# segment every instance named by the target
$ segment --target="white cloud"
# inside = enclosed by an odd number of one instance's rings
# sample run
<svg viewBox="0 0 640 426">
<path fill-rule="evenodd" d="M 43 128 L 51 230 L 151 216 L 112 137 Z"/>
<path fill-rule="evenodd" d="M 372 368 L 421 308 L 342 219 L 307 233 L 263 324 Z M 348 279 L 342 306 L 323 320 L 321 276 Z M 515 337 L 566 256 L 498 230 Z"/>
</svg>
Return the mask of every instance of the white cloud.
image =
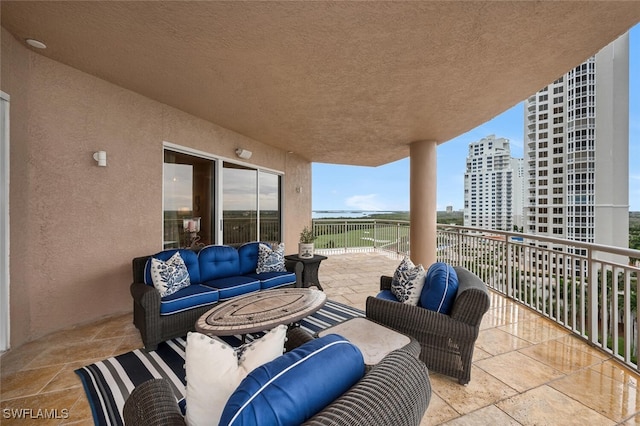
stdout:
<svg viewBox="0 0 640 426">
<path fill-rule="evenodd" d="M 370 194 L 366 195 L 356 195 L 349 197 L 345 200 L 345 205 L 350 208 L 360 210 L 385 210 L 381 204 L 378 199 L 379 195 L 377 194 Z"/>
</svg>

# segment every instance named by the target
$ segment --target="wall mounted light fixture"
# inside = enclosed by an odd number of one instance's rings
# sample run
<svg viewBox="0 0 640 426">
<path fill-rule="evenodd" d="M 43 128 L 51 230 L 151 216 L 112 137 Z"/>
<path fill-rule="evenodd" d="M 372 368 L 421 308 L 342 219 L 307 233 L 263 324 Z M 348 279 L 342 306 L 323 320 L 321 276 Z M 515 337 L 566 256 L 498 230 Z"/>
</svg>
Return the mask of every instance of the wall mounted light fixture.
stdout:
<svg viewBox="0 0 640 426">
<path fill-rule="evenodd" d="M 98 166 L 105 167 L 107 166 L 107 156 L 106 151 L 98 151 L 93 154 L 93 156 L 94 160 L 98 162 Z"/>
<path fill-rule="evenodd" d="M 252 152 L 248 150 L 244 149 L 238 148 L 235 152 L 238 157 L 244 159 L 250 159 L 252 155 Z"/>
</svg>

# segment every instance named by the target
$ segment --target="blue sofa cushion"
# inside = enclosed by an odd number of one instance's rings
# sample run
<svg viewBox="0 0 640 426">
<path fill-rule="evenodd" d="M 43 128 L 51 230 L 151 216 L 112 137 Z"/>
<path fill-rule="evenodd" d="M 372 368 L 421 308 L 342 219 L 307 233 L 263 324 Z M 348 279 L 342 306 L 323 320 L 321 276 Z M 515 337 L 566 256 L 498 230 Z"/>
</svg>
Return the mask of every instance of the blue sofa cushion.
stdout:
<svg viewBox="0 0 640 426">
<path fill-rule="evenodd" d="M 242 245 L 237 249 L 240 261 L 239 275 L 245 275 L 256 272 L 257 264 L 258 260 L 259 246 L 260 242 L 250 242 Z M 268 243 L 261 243 L 267 245 L 270 247 Z"/>
<path fill-rule="evenodd" d="M 364 360 L 359 349 L 340 335 L 330 334 L 321 338 L 313 340 L 253 370 L 241 383 L 228 400 L 221 417 L 220 424 L 229 425 L 263 424 L 276 425 L 300 425 L 335 400 L 363 377 L 365 372 Z"/>
<path fill-rule="evenodd" d="M 238 251 L 233 247 L 221 245 L 211 245 L 200 250 L 197 256 L 200 268 L 200 283 L 203 283 L 220 278 L 231 277 L 240 275 L 240 261 Z"/>
<path fill-rule="evenodd" d="M 258 274 L 254 273 L 245 275 L 247 276 L 259 280 L 261 284 L 261 289 L 270 289 L 292 284 L 295 285 L 296 281 L 296 277 L 295 273 L 289 272 L 267 272 Z"/>
<path fill-rule="evenodd" d="M 206 286 L 196 284 L 192 284 L 168 296 L 161 298 L 160 315 L 168 315 L 211 304 L 218 302 L 219 298 L 219 294 L 217 290 Z"/>
<path fill-rule="evenodd" d="M 457 294 L 458 286 L 458 280 L 457 275 L 452 266 L 442 262 L 436 262 L 429 267 L 425 279 L 425 283 L 420 298 L 420 306 L 441 313 L 448 315 L 450 313 Z"/>
<path fill-rule="evenodd" d="M 167 261 L 177 252 L 179 252 L 189 273 L 190 283 L 193 284 L 201 283 L 200 276 L 200 270 L 198 261 L 198 257 L 194 251 L 187 249 L 168 249 L 150 256 L 163 261 Z M 151 275 L 151 259 L 148 259 L 145 265 L 145 269 L 144 280 L 145 284 L 153 286 L 153 281 Z"/>
<path fill-rule="evenodd" d="M 398 300 L 391 290 L 381 290 L 376 296 L 376 298 L 398 302 Z"/>
<path fill-rule="evenodd" d="M 248 276 L 232 276 L 224 278 L 216 279 L 202 283 L 204 285 L 209 287 L 216 288 L 219 292 L 220 300 L 225 300 L 244 294 L 261 290 L 261 284 L 259 280 Z"/>
</svg>

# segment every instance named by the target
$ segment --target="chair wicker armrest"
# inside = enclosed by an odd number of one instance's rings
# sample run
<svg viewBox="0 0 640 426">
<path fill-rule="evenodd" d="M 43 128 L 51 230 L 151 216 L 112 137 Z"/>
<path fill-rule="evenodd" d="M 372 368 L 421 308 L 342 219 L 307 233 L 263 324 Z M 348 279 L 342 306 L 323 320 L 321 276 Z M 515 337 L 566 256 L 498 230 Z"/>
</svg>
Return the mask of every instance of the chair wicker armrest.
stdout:
<svg viewBox="0 0 640 426">
<path fill-rule="evenodd" d="M 427 369 L 424 364 L 408 352 L 401 350 L 396 350 L 388 355 L 348 391 L 305 423 L 305 425 L 334 425 L 355 426 L 376 425 L 415 426 L 419 425 L 430 402 L 431 394 L 431 386 Z"/>
<path fill-rule="evenodd" d="M 123 408 L 123 416 L 125 425 L 137 426 L 141 425 L 150 426 L 182 426 L 186 424 L 178 405 L 170 384 L 168 380 L 164 379 L 152 379 L 137 386 L 132 392 L 126 401 Z"/>
<path fill-rule="evenodd" d="M 293 327 L 288 330 L 286 335 L 287 339 L 285 343 L 285 351 L 288 352 L 296 348 L 309 341 L 314 340 L 314 337 L 309 333 L 303 329 L 299 327 Z"/>
<path fill-rule="evenodd" d="M 381 276 L 380 279 L 380 289 L 381 291 L 385 290 L 389 290 L 391 289 L 392 277 L 388 276 Z"/>
</svg>

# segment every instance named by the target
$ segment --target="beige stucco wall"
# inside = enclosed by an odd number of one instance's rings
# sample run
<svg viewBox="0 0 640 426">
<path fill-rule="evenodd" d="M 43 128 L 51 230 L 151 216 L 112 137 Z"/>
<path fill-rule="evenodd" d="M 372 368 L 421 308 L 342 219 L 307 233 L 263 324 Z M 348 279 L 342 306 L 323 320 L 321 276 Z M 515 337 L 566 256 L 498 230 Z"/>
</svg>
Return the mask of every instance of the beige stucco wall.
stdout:
<svg viewBox="0 0 640 426">
<path fill-rule="evenodd" d="M 10 199 L 11 347 L 53 331 L 114 314 L 131 311 L 131 258 L 160 251 L 162 243 L 162 169 L 164 141 L 233 159 L 237 146 L 254 151 L 249 163 L 284 172 L 285 243 L 288 254 L 296 251 L 298 232 L 311 219 L 311 164 L 292 153 L 281 151 L 54 61 L 33 52 L 2 29 L 1 89 L 11 96 L 10 160 L 11 164 Z M 98 167 L 91 154 L 99 149 L 107 152 L 108 167 Z"/>
</svg>

